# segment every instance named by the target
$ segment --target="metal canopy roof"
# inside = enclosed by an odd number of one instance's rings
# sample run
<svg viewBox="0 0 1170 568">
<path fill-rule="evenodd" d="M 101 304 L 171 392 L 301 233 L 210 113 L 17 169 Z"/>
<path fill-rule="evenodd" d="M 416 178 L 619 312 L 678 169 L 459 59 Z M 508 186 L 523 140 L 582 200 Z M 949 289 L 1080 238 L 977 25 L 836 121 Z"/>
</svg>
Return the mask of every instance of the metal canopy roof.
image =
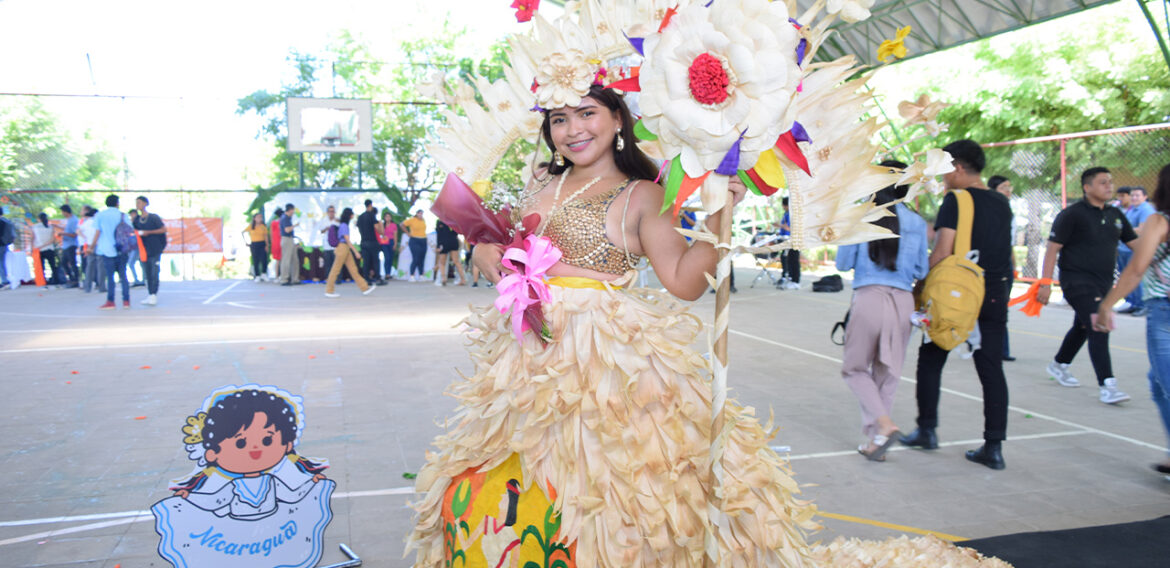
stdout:
<svg viewBox="0 0 1170 568">
<path fill-rule="evenodd" d="M 876 53 L 881 41 L 894 38 L 896 29 L 909 25 L 913 28 L 905 43 L 909 51 L 908 59 L 1022 28 L 1030 25 L 1117 1 L 1113 0 L 878 0 L 871 9 L 872 17 L 859 23 L 837 22 L 830 27 L 834 32 L 822 45 L 816 56 L 816 60 L 832 60 L 851 53 L 867 64 L 876 64 Z M 803 9 L 812 5 L 815 0 L 800 0 L 797 4 Z"/>
<path fill-rule="evenodd" d="M 830 28 L 835 32 L 823 44 L 815 60 L 832 60 L 851 53 L 867 64 L 876 65 L 876 50 L 883 40 L 893 38 L 897 29 L 910 24 L 912 31 L 905 43 L 909 51 L 909 59 L 1010 31 L 1119 0 L 877 0 L 871 9 L 872 17 L 860 23 L 849 23 L 839 20 Z M 799 14 L 811 6 L 817 0 L 798 0 Z M 552 5 L 563 6 L 566 0 L 544 0 Z"/>
</svg>

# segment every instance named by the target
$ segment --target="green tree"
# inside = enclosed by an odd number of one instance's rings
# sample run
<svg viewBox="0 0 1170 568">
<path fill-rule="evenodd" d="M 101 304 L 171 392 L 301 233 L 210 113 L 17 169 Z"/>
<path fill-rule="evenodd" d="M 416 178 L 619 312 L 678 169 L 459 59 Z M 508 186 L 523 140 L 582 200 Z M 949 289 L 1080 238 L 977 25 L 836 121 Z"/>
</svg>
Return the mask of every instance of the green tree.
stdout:
<svg viewBox="0 0 1170 568">
<path fill-rule="evenodd" d="M 493 47 L 487 59 L 480 61 L 455 56 L 455 41 L 463 33 L 446 26 L 429 38 L 401 42 L 396 58 L 404 62 L 390 65 L 385 56 L 374 52 L 364 40 L 346 31 L 340 32 L 320 58 L 294 51 L 288 59 L 295 69 L 291 79 L 274 92 L 262 89 L 238 100 L 237 114 L 254 114 L 263 120 L 258 137 L 272 140 L 274 172 L 266 190 L 259 190 L 254 207 L 258 207 L 283 188 L 299 186 L 299 156 L 286 152 L 287 130 L 284 101 L 289 96 L 312 96 L 326 80 L 334 96 L 345 98 L 369 98 L 375 101 L 373 123 L 373 153 L 362 157 L 363 184 L 378 187 L 395 205 L 394 217 L 409 215 L 409 209 L 424 193 L 436 189 L 444 178 L 424 147 L 434 136 L 435 128 L 441 123 L 440 106 L 420 97 L 417 87 L 438 72 L 452 76 L 454 80 L 476 73 L 491 77 L 501 75 L 505 53 L 501 45 Z M 348 154 L 304 154 L 305 186 L 318 188 L 357 187 L 357 159 Z"/>
<path fill-rule="evenodd" d="M 929 93 L 934 100 L 952 104 L 939 115 L 939 121 L 950 126 L 940 138 L 946 140 L 969 138 L 986 143 L 1170 121 L 1170 72 L 1159 54 L 1157 44 L 1140 14 L 1127 4 L 1108 6 L 908 62 L 881 72 L 900 81 L 898 97 L 883 100 L 887 112 L 910 93 Z M 1134 179 L 1146 178 L 1163 165 L 1157 158 L 1170 150 L 1170 132 L 1123 138 L 1102 137 L 1069 142 L 1066 152 L 1068 172 L 1080 172 L 1091 164 L 1107 164 L 1123 169 Z M 986 171 L 1011 176 L 1017 191 L 1038 190 L 1060 195 L 1060 166 L 1059 143 L 990 149 Z M 938 144 L 932 139 L 909 145 L 913 153 Z M 1068 183 L 1070 198 L 1080 196 L 1079 183 Z M 1098 23 L 1103 19 L 1111 23 L 1106 27 Z M 894 89 L 878 87 L 879 92 Z"/>
<path fill-rule="evenodd" d="M 50 111 L 39 97 L 12 98 L 0 108 L 0 191 L 39 189 L 62 190 L 66 193 L 42 193 L 10 195 L 4 208 L 13 210 L 14 216 L 33 215 L 49 208 L 51 214 L 55 214 L 54 208 L 72 198 L 68 190 L 118 188 L 117 180 L 121 170 L 115 156 L 105 141 L 97 138 L 90 132 L 75 133 L 67 129 L 59 117 Z"/>
</svg>

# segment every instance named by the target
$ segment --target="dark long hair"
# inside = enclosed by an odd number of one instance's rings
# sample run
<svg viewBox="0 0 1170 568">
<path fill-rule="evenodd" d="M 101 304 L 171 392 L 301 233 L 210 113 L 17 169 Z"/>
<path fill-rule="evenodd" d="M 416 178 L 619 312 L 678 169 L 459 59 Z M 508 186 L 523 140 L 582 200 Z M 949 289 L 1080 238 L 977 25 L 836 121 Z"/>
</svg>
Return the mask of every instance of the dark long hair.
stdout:
<svg viewBox="0 0 1170 568">
<path fill-rule="evenodd" d="M 1149 200 L 1157 211 L 1166 213 L 1170 213 L 1170 164 L 1168 164 L 1160 170 L 1157 180 L 1157 184 L 1154 191 Z"/>
<path fill-rule="evenodd" d="M 871 261 L 889 271 L 895 271 L 897 267 L 897 259 L 899 250 L 900 238 L 887 238 L 870 241 L 868 248 L 869 257 Z M 904 197 L 908 191 L 908 185 L 896 186 L 892 185 L 878 191 L 874 197 L 874 204 L 880 206 Z M 900 224 L 895 210 L 893 215 L 884 217 L 872 223 L 878 226 L 888 229 L 895 235 L 900 235 Z M 907 164 L 894 160 L 881 161 L 881 166 L 891 168 L 905 169 Z"/>
<path fill-rule="evenodd" d="M 339 221 L 342 224 L 348 225 L 354 214 L 353 208 L 346 207 L 342 212 Z"/>
<path fill-rule="evenodd" d="M 249 389 L 233 393 L 218 402 L 207 411 L 202 446 L 217 453 L 221 451 L 221 443 L 251 425 L 256 413 L 263 413 L 267 421 L 264 427 L 273 426 L 282 434 L 281 441 L 287 443 L 296 442 L 296 414 L 289 404 L 274 394 L 254 389 Z"/>
<path fill-rule="evenodd" d="M 626 175 L 637 179 L 654 180 L 657 176 L 658 170 L 653 161 L 638 148 L 633 131 L 634 120 L 622 97 L 613 90 L 597 85 L 591 85 L 588 95 L 603 106 L 618 114 L 622 127 L 620 134 L 625 146 L 620 152 L 616 149 L 616 139 L 611 143 L 617 167 Z M 544 117 L 541 127 L 543 138 L 550 153 L 556 150 L 551 138 L 550 111 L 544 111 Z M 563 167 L 552 163 L 542 163 L 540 167 L 547 167 L 547 173 L 558 176 L 574 164 L 566 156 Z"/>
</svg>

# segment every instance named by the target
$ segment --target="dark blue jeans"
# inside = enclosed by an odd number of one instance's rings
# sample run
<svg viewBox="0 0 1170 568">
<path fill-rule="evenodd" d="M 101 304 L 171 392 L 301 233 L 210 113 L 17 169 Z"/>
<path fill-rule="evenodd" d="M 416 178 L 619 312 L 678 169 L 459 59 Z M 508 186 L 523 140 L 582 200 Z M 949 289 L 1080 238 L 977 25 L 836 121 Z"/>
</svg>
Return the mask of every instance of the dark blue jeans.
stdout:
<svg viewBox="0 0 1170 568">
<path fill-rule="evenodd" d="M 159 286 L 160 270 L 160 265 L 161 255 L 155 256 L 149 256 L 141 261 L 144 279 L 145 279 L 149 295 L 157 295 Z"/>
<path fill-rule="evenodd" d="M 391 240 L 389 243 L 380 245 L 383 256 L 384 270 L 386 276 L 390 277 L 394 274 L 393 269 L 396 262 L 395 241 Z"/>
<path fill-rule="evenodd" d="M 79 283 L 79 273 L 77 265 L 77 246 L 70 246 L 62 249 L 58 259 L 64 274 L 64 281 L 60 284 L 66 284 L 75 285 Z"/>
<path fill-rule="evenodd" d="M 1166 433 L 1170 437 L 1170 300 L 1162 297 L 1149 300 L 1146 305 L 1149 310 L 1147 317 L 1147 351 L 1150 364 L 1149 379 L 1152 398 L 1158 408 Z"/>
<path fill-rule="evenodd" d="M 120 278 L 122 294 L 121 294 L 123 302 L 128 302 L 130 297 L 129 290 L 129 284 L 126 273 L 127 265 L 127 254 L 119 254 L 115 257 L 99 256 L 105 269 L 107 286 L 106 289 L 108 302 L 113 302 L 115 293 L 115 273 Z"/>
<path fill-rule="evenodd" d="M 1125 296 L 1125 300 L 1131 307 L 1138 308 L 1146 307 L 1142 299 L 1143 289 L 1141 282 L 1138 285 L 1129 295 Z M 1133 254 L 1129 248 L 1123 250 L 1119 248 L 1117 258 L 1117 268 L 1119 273 L 1124 270 L 1130 261 Z"/>
<path fill-rule="evenodd" d="M 409 274 L 412 276 L 416 274 L 420 276 L 424 275 L 424 264 L 427 251 L 427 238 L 422 238 L 410 237 L 408 243 L 412 256 Z"/>
</svg>

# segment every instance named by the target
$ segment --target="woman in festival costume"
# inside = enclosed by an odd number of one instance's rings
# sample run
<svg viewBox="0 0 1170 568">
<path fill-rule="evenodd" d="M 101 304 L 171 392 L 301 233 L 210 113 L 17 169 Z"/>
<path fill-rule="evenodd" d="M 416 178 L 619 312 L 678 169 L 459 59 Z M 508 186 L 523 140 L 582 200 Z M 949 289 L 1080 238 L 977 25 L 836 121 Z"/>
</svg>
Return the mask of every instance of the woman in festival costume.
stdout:
<svg viewBox="0 0 1170 568">
<path fill-rule="evenodd" d="M 640 257 L 648 257 L 665 289 L 688 301 L 701 297 L 718 258 L 714 246 L 700 241 L 688 246 L 668 214 L 661 214 L 664 190 L 654 182 L 658 169 L 635 145 L 630 114 L 620 94 L 595 84 L 580 98 L 543 111 L 542 137 L 554 159 L 523 192 L 513 219 L 539 215 L 528 241 L 547 239 L 559 260 L 547 268 L 548 300 L 542 305 L 544 325 L 518 335 L 509 316 L 492 307 L 475 310 L 468 319 L 475 374 L 451 387 L 461 404 L 452 428 L 438 438 L 416 485 L 426 497 L 415 505 L 419 515 L 408 546 L 418 550 L 416 565 L 521 566 L 532 560 L 543 566 L 700 566 L 708 522 L 708 486 L 711 394 L 706 360 L 690 348 L 704 325 L 673 297 L 650 290 L 625 288 Z M 748 409 L 729 403 L 725 411 L 730 428 L 724 457 L 723 522 L 717 535 L 723 561 L 729 565 L 802 566 L 809 562 L 801 528 L 811 528 L 812 507 L 793 498 L 798 490 L 784 462 L 766 446 L 770 435 Z M 499 245 L 480 242 L 475 249 L 475 264 L 502 289 L 514 265 Z M 745 187 L 733 182 L 731 206 L 742 198 Z M 706 229 L 718 233 L 719 214 L 708 216 Z M 528 270 L 537 263 L 533 247 L 529 249 Z"/>
</svg>

